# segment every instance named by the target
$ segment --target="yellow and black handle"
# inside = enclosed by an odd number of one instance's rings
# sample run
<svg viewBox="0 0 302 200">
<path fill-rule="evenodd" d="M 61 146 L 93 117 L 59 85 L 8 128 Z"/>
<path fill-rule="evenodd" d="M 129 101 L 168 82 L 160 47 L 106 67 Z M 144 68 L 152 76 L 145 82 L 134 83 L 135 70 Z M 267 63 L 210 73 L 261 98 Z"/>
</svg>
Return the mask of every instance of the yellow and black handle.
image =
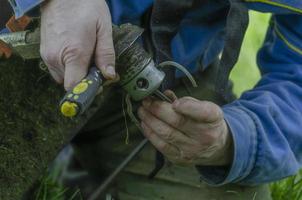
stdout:
<svg viewBox="0 0 302 200">
<path fill-rule="evenodd" d="M 99 89 L 102 84 L 104 79 L 100 71 L 95 67 L 91 67 L 89 71 L 87 76 L 83 79 L 74 87 L 68 91 L 67 92 L 62 100 L 61 99 L 60 106 L 60 110 L 63 116 L 68 117 L 74 117 L 86 111 L 93 101 Z"/>
</svg>

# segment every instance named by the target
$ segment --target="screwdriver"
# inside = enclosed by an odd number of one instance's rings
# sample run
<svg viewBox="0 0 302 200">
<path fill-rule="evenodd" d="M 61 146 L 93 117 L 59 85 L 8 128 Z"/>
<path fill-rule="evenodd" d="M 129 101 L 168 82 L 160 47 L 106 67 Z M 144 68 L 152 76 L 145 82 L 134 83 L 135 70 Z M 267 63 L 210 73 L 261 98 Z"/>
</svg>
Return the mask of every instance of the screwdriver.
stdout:
<svg viewBox="0 0 302 200">
<path fill-rule="evenodd" d="M 74 117 L 86 111 L 93 101 L 99 89 L 103 83 L 104 78 L 99 70 L 94 66 L 90 68 L 90 69 L 87 76 L 83 79 L 74 87 L 68 91 L 67 92 L 63 98 L 60 103 L 60 110 L 62 114 L 66 117 Z"/>
</svg>

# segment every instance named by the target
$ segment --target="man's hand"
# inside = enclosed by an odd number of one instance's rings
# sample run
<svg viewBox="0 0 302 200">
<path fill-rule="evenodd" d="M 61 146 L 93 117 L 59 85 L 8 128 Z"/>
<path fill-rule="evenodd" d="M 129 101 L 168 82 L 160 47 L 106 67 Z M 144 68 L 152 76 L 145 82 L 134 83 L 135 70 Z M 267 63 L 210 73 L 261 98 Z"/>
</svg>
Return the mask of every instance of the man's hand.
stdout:
<svg viewBox="0 0 302 200">
<path fill-rule="evenodd" d="M 190 97 L 184 97 L 177 100 L 172 104 L 165 102 L 156 100 L 149 98 L 143 101 L 143 106 L 140 108 L 138 113 L 141 120 L 142 120 L 141 124 L 145 135 L 157 149 L 161 152 L 173 163 L 188 165 L 227 165 L 232 163 L 233 149 L 232 139 L 228 131 L 228 128 L 224 120 L 222 111 L 219 106 L 213 103 L 205 101 L 200 101 Z"/>
<path fill-rule="evenodd" d="M 115 62 L 115 54 L 113 45 L 112 34 L 111 16 L 105 0 L 50 0 L 45 3 L 41 9 L 42 14 L 41 19 L 41 55 L 54 79 L 59 83 L 64 83 L 65 90 L 69 89 L 86 76 L 90 62 L 94 59 L 97 66 L 107 79 L 115 79 L 116 75 L 114 66 Z"/>
</svg>

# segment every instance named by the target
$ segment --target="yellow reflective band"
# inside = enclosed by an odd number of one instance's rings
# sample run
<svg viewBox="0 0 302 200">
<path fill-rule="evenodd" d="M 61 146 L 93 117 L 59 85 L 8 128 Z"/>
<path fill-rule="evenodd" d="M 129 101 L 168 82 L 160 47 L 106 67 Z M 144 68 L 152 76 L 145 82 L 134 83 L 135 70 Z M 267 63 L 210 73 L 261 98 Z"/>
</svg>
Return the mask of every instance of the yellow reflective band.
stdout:
<svg viewBox="0 0 302 200">
<path fill-rule="evenodd" d="M 271 5 L 276 6 L 287 9 L 291 11 L 292 11 L 302 14 L 302 9 L 297 8 L 284 4 L 276 2 L 269 0 L 244 0 L 247 2 L 259 3 L 263 3 Z"/>
<path fill-rule="evenodd" d="M 80 94 L 86 91 L 89 85 L 87 84 L 89 83 L 83 82 L 82 82 L 75 86 L 74 90 L 73 88 L 73 93 L 76 94 Z"/>
<path fill-rule="evenodd" d="M 275 26 L 275 31 L 278 36 L 279 37 L 280 37 L 283 42 L 292 50 L 301 55 L 302 55 L 302 50 L 290 43 L 283 34 L 282 34 L 277 26 Z"/>
<path fill-rule="evenodd" d="M 77 104 L 67 101 L 65 101 L 61 106 L 61 113 L 66 117 L 72 117 L 76 116 L 78 111 L 78 107 Z"/>
</svg>

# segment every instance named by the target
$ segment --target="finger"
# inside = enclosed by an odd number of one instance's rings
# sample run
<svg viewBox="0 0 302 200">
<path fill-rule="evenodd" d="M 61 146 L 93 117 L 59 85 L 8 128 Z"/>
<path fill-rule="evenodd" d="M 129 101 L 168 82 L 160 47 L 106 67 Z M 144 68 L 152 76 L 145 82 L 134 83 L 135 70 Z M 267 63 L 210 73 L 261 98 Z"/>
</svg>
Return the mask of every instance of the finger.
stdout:
<svg viewBox="0 0 302 200">
<path fill-rule="evenodd" d="M 170 144 L 166 142 L 153 132 L 151 128 L 146 125 L 146 124 L 142 122 L 141 125 L 144 131 L 143 132 L 143 133 L 148 140 L 153 144 L 156 149 L 162 153 L 169 159 L 174 159 L 178 157 L 179 157 L 179 153 L 178 149 L 174 147 Z"/>
<path fill-rule="evenodd" d="M 64 67 L 62 63 L 57 62 L 57 57 L 54 51 L 50 51 L 51 48 L 47 49 L 46 46 L 47 46 L 43 40 L 41 40 L 40 53 L 42 59 L 46 65 L 52 77 L 57 83 L 62 84 L 64 80 Z"/>
<path fill-rule="evenodd" d="M 200 135 L 200 129 L 202 128 L 203 124 L 184 115 L 180 113 L 178 113 L 173 109 L 172 104 L 166 102 L 160 101 L 155 100 L 151 98 L 146 98 L 143 102 L 143 107 L 153 115 L 157 118 L 175 128 L 179 130 L 186 135 L 191 138 L 195 138 L 196 134 Z"/>
<path fill-rule="evenodd" d="M 112 79 L 111 80 L 116 78 L 115 65 L 115 54 L 112 36 L 112 28 L 111 21 L 110 17 L 106 17 L 99 20 L 97 32 L 97 38 L 95 54 L 95 61 L 97 66 L 101 71 L 105 78 L 110 79 Z M 108 12 L 108 16 L 110 16 L 108 9 L 106 9 L 106 12 Z"/>
<path fill-rule="evenodd" d="M 52 77 L 57 83 L 62 84 L 64 80 L 64 72 L 60 70 L 62 68 L 54 67 L 53 67 L 47 64 L 48 70 L 50 73 Z"/>
<path fill-rule="evenodd" d="M 164 93 L 168 98 L 174 102 L 174 101 L 178 99 L 174 92 L 170 90 L 166 90 Z"/>
<path fill-rule="evenodd" d="M 192 143 L 191 139 L 186 136 L 182 133 L 164 122 L 163 122 L 154 116 L 142 107 L 141 107 L 138 112 L 139 116 L 143 123 L 147 124 L 150 129 L 156 134 L 166 142 L 178 146 L 179 148 L 182 146 L 191 146 L 193 142 Z"/>
<path fill-rule="evenodd" d="M 65 65 L 65 69 L 64 86 L 65 90 L 69 90 L 73 87 L 84 78 L 87 74 L 88 67 L 88 63 L 83 64 L 79 64 L 82 62 L 70 62 Z"/>
<path fill-rule="evenodd" d="M 200 101 L 191 97 L 184 97 L 182 98 L 177 100 L 171 105 L 173 105 L 173 109 L 178 113 L 186 116 L 190 118 L 199 122 L 205 122 L 210 123 L 215 122 L 222 119 L 223 115 L 221 109 L 215 104 L 211 102 L 205 101 Z"/>
<path fill-rule="evenodd" d="M 142 103 L 142 104 L 144 108 L 145 109 L 157 118 L 175 128 L 179 129 L 186 123 L 186 119 L 180 114 L 176 112 L 175 111 L 172 107 L 172 104 L 168 103 L 169 102 L 160 101 L 149 98 L 146 98 Z"/>
</svg>

